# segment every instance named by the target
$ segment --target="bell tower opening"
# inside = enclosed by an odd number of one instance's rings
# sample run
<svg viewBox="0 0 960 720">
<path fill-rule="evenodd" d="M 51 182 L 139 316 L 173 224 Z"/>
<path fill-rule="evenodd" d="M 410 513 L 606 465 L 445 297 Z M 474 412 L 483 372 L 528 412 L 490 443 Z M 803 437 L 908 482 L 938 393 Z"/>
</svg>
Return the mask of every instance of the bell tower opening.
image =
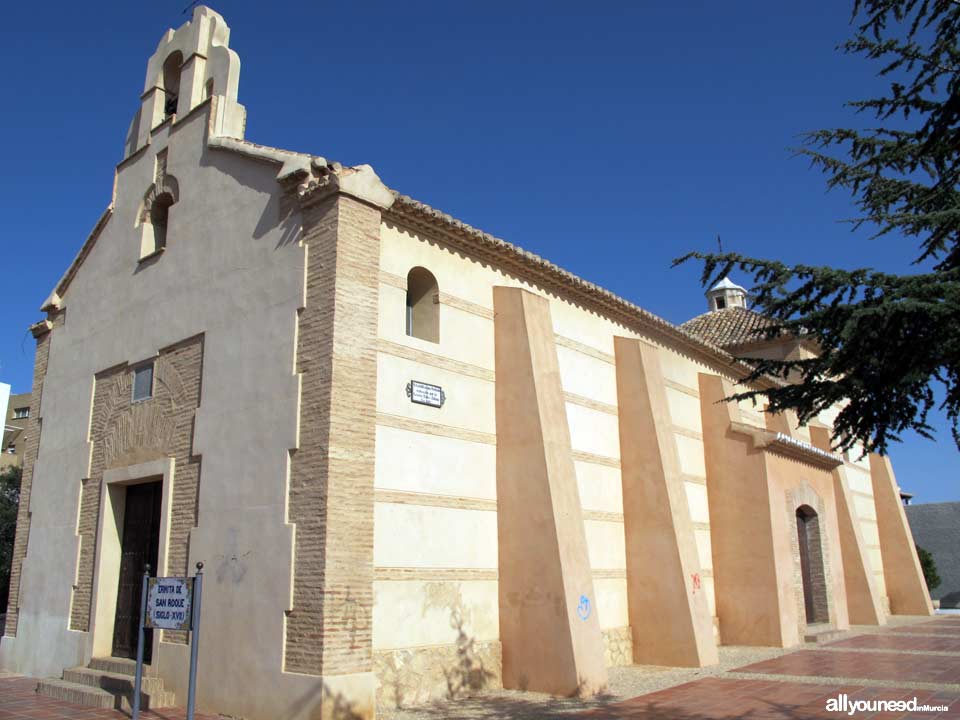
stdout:
<svg viewBox="0 0 960 720">
<path fill-rule="evenodd" d="M 164 119 L 176 114 L 178 106 L 181 70 L 183 63 L 183 57 L 181 51 L 175 51 L 168 56 L 163 65 L 163 89 L 165 97 L 164 102 Z"/>
<path fill-rule="evenodd" d="M 167 30 L 148 61 L 139 110 L 132 120 L 124 145 L 124 157 L 129 157 L 151 143 L 151 133 L 161 125 L 186 116 L 197 107 L 212 97 L 217 97 L 217 134 L 224 137 L 243 139 L 245 124 L 245 109 L 237 102 L 240 65 L 239 55 L 229 47 L 230 30 L 222 16 L 203 4 L 193 7 L 191 19 L 176 29 Z"/>
</svg>

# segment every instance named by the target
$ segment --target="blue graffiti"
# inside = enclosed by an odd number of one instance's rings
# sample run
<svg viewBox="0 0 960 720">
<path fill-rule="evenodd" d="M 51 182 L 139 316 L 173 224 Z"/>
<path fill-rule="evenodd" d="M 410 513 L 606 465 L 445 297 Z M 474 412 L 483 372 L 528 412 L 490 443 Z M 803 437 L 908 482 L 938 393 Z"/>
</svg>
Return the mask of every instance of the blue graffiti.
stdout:
<svg viewBox="0 0 960 720">
<path fill-rule="evenodd" d="M 585 621 L 590 617 L 591 611 L 591 605 L 589 597 L 581 594 L 577 608 L 577 613 L 581 620 Z"/>
</svg>

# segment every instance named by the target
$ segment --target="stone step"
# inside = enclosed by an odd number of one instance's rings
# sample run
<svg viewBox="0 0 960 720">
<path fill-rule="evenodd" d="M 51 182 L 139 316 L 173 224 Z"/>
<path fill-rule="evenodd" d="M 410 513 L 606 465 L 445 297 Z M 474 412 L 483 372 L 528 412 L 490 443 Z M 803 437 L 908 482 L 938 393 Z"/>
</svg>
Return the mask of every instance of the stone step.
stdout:
<svg viewBox="0 0 960 720">
<path fill-rule="evenodd" d="M 117 697 L 105 690 L 62 680 L 52 679 L 39 680 L 37 691 L 40 695 L 82 706 L 109 709 L 117 708 Z"/>
<path fill-rule="evenodd" d="M 848 635 L 846 631 L 836 629 L 833 625 L 821 624 L 807 625 L 804 637 L 804 641 L 808 643 L 825 644 L 842 638 Z"/>
<path fill-rule="evenodd" d="M 173 707 L 177 704 L 175 694 L 171 691 L 162 690 L 157 692 L 149 693 L 141 691 L 141 710 L 147 710 Z M 132 702 L 133 694 L 132 691 L 128 694 L 115 695 L 119 700 L 118 708 L 126 712 L 132 712 Z"/>
<path fill-rule="evenodd" d="M 77 667 L 64 670 L 62 680 L 93 687 L 97 687 L 111 692 L 129 694 L 133 692 L 136 677 L 122 673 L 116 673 L 93 669 L 88 667 Z M 162 693 L 164 689 L 162 678 L 143 676 L 141 686 L 141 693 L 153 694 Z"/>
<path fill-rule="evenodd" d="M 89 669 L 112 673 L 128 675 L 132 677 L 135 675 L 136 665 L 136 661 L 131 659 L 114 657 L 101 657 L 97 658 L 92 658 L 88 664 Z M 148 674 L 148 670 L 149 666 L 144 665 L 144 675 Z"/>
<path fill-rule="evenodd" d="M 89 707 L 116 709 L 131 711 L 135 678 L 125 673 L 115 673 L 84 667 L 77 667 L 64 670 L 62 679 L 46 679 L 39 682 L 37 689 L 38 694 L 68 702 Z M 172 707 L 176 704 L 175 693 L 163 689 L 163 680 L 157 677 L 144 677 L 142 681 L 140 707 L 144 710 Z"/>
</svg>

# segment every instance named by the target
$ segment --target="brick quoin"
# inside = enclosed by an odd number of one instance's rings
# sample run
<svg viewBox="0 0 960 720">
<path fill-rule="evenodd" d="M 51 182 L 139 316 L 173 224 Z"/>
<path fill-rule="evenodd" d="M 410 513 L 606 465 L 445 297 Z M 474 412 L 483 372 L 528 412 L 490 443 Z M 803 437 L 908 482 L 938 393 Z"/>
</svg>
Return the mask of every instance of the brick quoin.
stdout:
<svg viewBox="0 0 960 720">
<path fill-rule="evenodd" d="M 372 671 L 373 543 L 374 468 L 380 211 L 345 195 L 335 195 L 303 208 L 303 241 L 307 247 L 306 305 L 298 321 L 297 371 L 301 374 L 299 446 L 292 456 L 288 504 L 290 522 L 296 524 L 293 607 L 286 617 L 285 667 L 286 671 L 314 675 L 337 675 Z"/>
<path fill-rule="evenodd" d="M 37 341 L 29 416 L 26 429 L 25 446 L 15 537 L 11 569 L 7 613 L 4 634 L 10 636 L 17 636 L 20 601 L 19 595 L 22 566 L 27 552 L 30 527 L 30 506 L 34 469 L 39 449 L 42 424 L 40 412 L 43 384 L 47 369 L 52 332 L 50 326 L 44 323 L 39 323 L 32 328 Z M 65 314 L 61 312 L 54 318 L 53 327 L 62 326 Z"/>
</svg>

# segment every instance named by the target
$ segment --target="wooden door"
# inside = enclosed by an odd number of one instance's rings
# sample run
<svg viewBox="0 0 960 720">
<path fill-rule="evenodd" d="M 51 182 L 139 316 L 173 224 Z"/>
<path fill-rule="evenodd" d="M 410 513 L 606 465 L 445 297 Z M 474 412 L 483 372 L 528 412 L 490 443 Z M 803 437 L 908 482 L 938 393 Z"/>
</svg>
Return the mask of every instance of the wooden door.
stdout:
<svg viewBox="0 0 960 720">
<path fill-rule="evenodd" d="M 800 509 L 796 513 L 802 583 L 806 620 L 808 624 L 815 622 L 815 614 L 811 568 L 811 556 L 809 524 L 811 518 Z"/>
<path fill-rule="evenodd" d="M 158 557 L 162 484 L 160 481 L 127 486 L 121 546 L 121 557 L 113 645 L 113 656 L 136 659 L 143 571 L 148 563 L 151 568 L 151 575 L 156 575 Z M 144 651 L 144 662 L 150 662 L 152 655 L 152 630 L 147 630 L 145 634 Z"/>
</svg>

